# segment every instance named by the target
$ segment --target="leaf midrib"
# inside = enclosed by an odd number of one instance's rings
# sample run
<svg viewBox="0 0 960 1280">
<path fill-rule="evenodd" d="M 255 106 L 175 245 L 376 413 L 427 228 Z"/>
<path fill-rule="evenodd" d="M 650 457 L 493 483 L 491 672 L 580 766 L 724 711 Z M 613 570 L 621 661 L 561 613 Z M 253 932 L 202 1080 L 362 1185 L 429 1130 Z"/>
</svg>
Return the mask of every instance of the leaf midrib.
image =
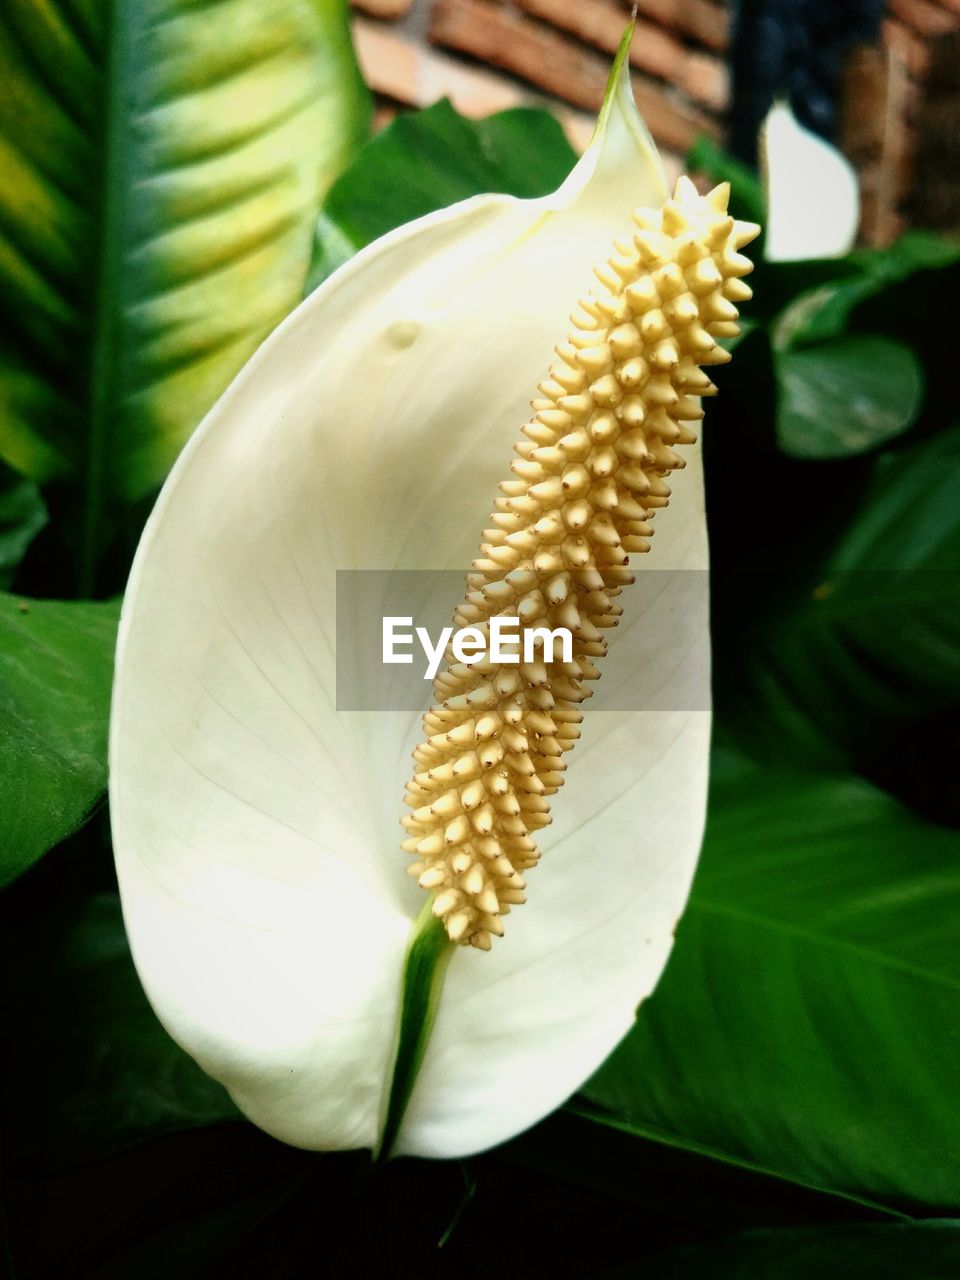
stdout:
<svg viewBox="0 0 960 1280">
<path fill-rule="evenodd" d="M 81 487 L 81 532 L 78 575 L 78 595 L 93 595 L 104 494 L 105 457 L 111 393 L 115 381 L 118 331 L 116 325 L 119 272 L 122 256 L 125 204 L 124 191 L 132 188 L 132 182 L 122 183 L 122 177 L 130 172 L 130 158 L 122 106 L 123 90 L 132 61 L 131 16 L 122 0 L 113 0 L 108 9 L 104 75 L 105 91 L 104 115 L 105 141 L 98 212 L 99 240 L 95 262 L 94 310 L 91 345 L 92 363 L 88 409 L 88 430 L 84 433 L 85 451 Z"/>
<path fill-rule="evenodd" d="M 804 942 L 814 947 L 842 953 L 867 963 L 928 982 L 954 992 L 960 992 L 960 978 L 955 978 L 877 951 L 869 947 L 826 934 L 814 932 L 799 925 L 712 900 L 693 896 L 688 910 L 692 913 L 699 911 L 735 920 Z"/>
<path fill-rule="evenodd" d="M 579 1095 L 566 1105 L 564 1111 L 614 1130 L 707 1158 L 794 1186 L 798 1186 L 856 1204 L 896 1218 L 908 1219 L 909 1215 L 890 1204 L 861 1195 L 843 1188 L 788 1174 L 759 1162 L 740 1156 L 725 1148 L 698 1140 L 678 1131 L 644 1121 L 619 1117 L 605 1107 L 592 1101 L 588 1096 Z"/>
</svg>

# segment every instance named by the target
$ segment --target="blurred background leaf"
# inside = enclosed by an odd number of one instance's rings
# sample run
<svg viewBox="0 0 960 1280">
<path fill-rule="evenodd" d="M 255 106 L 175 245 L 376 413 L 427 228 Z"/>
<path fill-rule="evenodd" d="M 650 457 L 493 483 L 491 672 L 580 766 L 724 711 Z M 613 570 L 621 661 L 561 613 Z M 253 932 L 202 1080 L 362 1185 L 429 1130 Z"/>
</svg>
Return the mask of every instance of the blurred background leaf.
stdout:
<svg viewBox="0 0 960 1280">
<path fill-rule="evenodd" d="M 928 285 L 936 286 L 940 278 L 920 274 L 929 271 L 937 272 L 956 265 L 960 256 L 960 248 L 943 238 L 919 230 L 907 233 L 887 249 L 854 251 L 846 261 L 847 270 L 844 276 L 827 283 L 806 281 L 796 289 L 796 295 L 780 319 L 780 326 L 790 329 L 792 340 L 797 343 L 814 343 L 838 336 L 847 330 L 856 307 L 870 299 L 883 298 L 886 291 L 917 276 L 915 283 L 921 290 Z M 895 324 L 896 318 L 891 307 L 890 322 Z M 818 283 L 819 287 L 811 289 L 811 283 Z"/>
<path fill-rule="evenodd" d="M 367 125 L 370 99 L 354 64 L 344 6 L 334 0 L 282 0 L 265 7 L 254 0 L 199 6 L 189 0 L 119 0 L 111 5 L 35 4 L 18 0 L 0 14 L 0 210 L 5 249 L 0 264 L 8 321 L 0 352 L 0 457 L 31 481 L 59 483 L 56 513 L 68 521 L 59 545 L 76 563 L 74 582 L 85 595 L 95 587 L 97 562 L 110 540 L 115 505 L 142 499 L 158 487 L 188 434 L 268 331 L 290 310 L 302 292 L 319 196 Z"/>
<path fill-rule="evenodd" d="M 107 726 L 119 603 L 92 603 L 22 600 L 0 593 L 0 814 L 0 885 L 8 883 L 79 824 L 105 790 Z"/>
<path fill-rule="evenodd" d="M 956 723 L 960 712 L 960 504 L 957 500 L 957 477 L 960 466 L 960 426 L 873 457 L 861 470 L 822 474 L 810 465 L 786 473 L 773 493 L 786 509 L 786 523 L 796 542 L 781 542 L 767 531 L 767 560 L 728 566 L 718 598 L 716 695 L 721 722 L 744 749 L 768 760 L 858 768 L 942 821 L 958 822 L 960 810 L 951 774 L 956 753 L 945 748 L 938 722 Z M 825 548 L 817 548 L 816 523 L 838 497 L 841 507 Z"/>
<path fill-rule="evenodd" d="M 781 386 L 776 425 L 779 444 L 785 453 L 799 458 L 820 459 L 840 458 L 866 452 L 906 430 L 914 422 L 922 399 L 923 377 L 919 362 L 907 346 L 878 335 L 838 337 L 813 347 L 777 353 L 777 375 Z"/>
<path fill-rule="evenodd" d="M 0 462 L 0 589 L 8 589 L 18 568 L 22 561 L 30 544 L 47 522 L 47 512 L 38 488 L 34 483 L 21 477 Z"/>
</svg>

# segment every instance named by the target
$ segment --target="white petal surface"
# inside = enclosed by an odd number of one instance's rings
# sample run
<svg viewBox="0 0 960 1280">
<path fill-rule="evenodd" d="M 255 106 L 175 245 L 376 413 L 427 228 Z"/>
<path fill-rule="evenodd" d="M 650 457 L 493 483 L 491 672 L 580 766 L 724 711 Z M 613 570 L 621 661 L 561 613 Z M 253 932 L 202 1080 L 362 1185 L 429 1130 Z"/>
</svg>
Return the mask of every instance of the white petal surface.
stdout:
<svg viewBox="0 0 960 1280">
<path fill-rule="evenodd" d="M 856 173 L 838 150 L 800 124 L 787 104 L 778 102 L 769 112 L 761 132 L 761 164 L 766 186 L 766 215 L 765 257 L 770 261 L 788 261 L 845 256 L 855 244 L 859 223 L 859 187 Z"/>
<path fill-rule="evenodd" d="M 603 144 L 590 150 L 558 194 L 537 202 L 485 196 L 403 228 L 362 252 L 300 307 L 250 362 L 190 442 L 161 496 L 138 553 L 121 624 L 111 739 L 111 800 L 120 888 L 136 963 L 152 1003 L 172 1035 L 225 1085 L 251 1120 L 289 1143 L 325 1149 L 375 1145 L 391 1071 L 402 962 L 422 894 L 406 876 L 397 818 L 419 724 L 409 713 L 335 710 L 335 572 L 342 568 L 464 568 L 471 559 L 535 387 L 568 327 L 565 319 L 636 205 L 663 201 L 663 172 L 623 93 L 608 118 Z M 448 1156 L 487 1147 L 541 1118 L 579 1084 L 627 1029 L 636 1003 L 656 982 L 686 895 L 700 840 L 706 780 L 708 712 L 595 713 L 584 728 L 525 906 L 491 955 L 460 951 L 453 957 L 441 1009 L 398 1145 L 403 1151 Z M 706 554 L 700 477 L 693 463 L 677 482 L 677 502 L 657 520 L 655 567 L 703 568 Z M 688 660 L 706 663 L 706 621 L 691 620 Z M 605 681 L 630 679 L 618 666 L 614 642 Z M 679 660 L 651 646 L 650 662 Z"/>
</svg>

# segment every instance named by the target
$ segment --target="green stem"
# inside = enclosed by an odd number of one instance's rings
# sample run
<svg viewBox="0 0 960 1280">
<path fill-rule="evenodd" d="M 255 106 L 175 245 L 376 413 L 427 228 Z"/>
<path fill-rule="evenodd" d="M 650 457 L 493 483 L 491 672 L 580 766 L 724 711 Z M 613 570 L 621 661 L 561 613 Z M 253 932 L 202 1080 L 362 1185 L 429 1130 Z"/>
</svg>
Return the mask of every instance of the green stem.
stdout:
<svg viewBox="0 0 960 1280">
<path fill-rule="evenodd" d="M 386 1111 L 378 1147 L 374 1155 L 375 1162 L 379 1163 L 389 1158 L 411 1095 L 433 1026 L 448 965 L 455 947 L 450 941 L 442 923 L 432 912 L 433 900 L 432 894 L 415 922 L 404 968 L 396 1051 Z"/>
</svg>

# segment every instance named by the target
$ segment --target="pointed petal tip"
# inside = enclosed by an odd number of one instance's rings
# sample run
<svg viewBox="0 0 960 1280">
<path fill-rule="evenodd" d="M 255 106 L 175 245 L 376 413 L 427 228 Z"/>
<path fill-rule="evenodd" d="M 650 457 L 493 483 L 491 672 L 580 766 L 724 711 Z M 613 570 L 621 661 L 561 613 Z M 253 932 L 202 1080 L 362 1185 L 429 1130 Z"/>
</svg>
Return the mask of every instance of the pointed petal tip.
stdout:
<svg viewBox="0 0 960 1280">
<path fill-rule="evenodd" d="M 594 134 L 589 146 L 564 187 L 575 197 L 580 187 L 594 179 L 593 185 L 600 190 L 617 183 L 621 191 L 634 186 L 633 204 L 659 207 L 668 194 L 666 177 L 658 150 L 636 106 L 630 72 L 630 50 L 636 24 L 631 20 L 624 32 L 612 64 Z M 594 181 L 599 174 L 600 182 Z"/>
<path fill-rule="evenodd" d="M 633 98 L 629 72 L 631 44 L 636 30 L 637 8 L 635 4 L 629 22 L 625 28 L 620 40 L 609 75 L 604 97 L 604 102 L 601 113 L 613 99 L 616 93 L 626 89 L 632 102 Z"/>
</svg>

